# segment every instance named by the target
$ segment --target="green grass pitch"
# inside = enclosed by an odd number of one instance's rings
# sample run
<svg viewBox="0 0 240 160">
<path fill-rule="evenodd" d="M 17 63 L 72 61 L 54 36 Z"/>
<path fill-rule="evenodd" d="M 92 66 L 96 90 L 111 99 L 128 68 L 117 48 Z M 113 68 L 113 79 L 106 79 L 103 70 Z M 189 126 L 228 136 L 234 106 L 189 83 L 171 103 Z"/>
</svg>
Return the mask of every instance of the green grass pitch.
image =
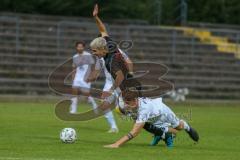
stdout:
<svg viewBox="0 0 240 160">
<path fill-rule="evenodd" d="M 107 134 L 108 126 L 104 118 L 99 119 L 86 122 L 65 122 L 58 119 L 54 113 L 54 103 L 28 103 L 18 102 L 20 103 L 0 102 L 0 160 L 91 160 L 95 159 L 100 160 L 149 160 L 153 159 L 176 160 L 240 160 L 240 103 L 210 103 L 212 102 L 198 103 L 190 102 L 182 104 L 167 103 L 179 116 L 184 117 L 197 129 L 200 135 L 200 142 L 195 145 L 185 132 L 180 132 L 175 140 L 174 148 L 170 149 L 166 148 L 163 142 L 154 147 L 148 146 L 153 136 L 143 130 L 140 135 L 125 145 L 118 149 L 109 149 L 103 148 L 103 145 L 111 143 L 127 133 L 132 126 L 132 121 L 124 120 L 115 115 L 120 131 L 118 134 Z M 78 136 L 77 141 L 73 144 L 64 144 L 59 141 L 59 131 L 65 127 L 71 127 L 76 129 Z M 84 108 L 91 107 L 83 103 L 81 106 Z"/>
</svg>

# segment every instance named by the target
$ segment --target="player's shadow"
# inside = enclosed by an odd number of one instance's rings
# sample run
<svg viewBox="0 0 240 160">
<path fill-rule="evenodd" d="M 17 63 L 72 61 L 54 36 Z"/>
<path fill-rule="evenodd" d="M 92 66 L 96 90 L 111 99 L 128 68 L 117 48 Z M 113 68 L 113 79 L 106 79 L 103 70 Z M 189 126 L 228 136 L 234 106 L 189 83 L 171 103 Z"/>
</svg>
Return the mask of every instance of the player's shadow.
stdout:
<svg viewBox="0 0 240 160">
<path fill-rule="evenodd" d="M 98 133 L 102 132 L 100 133 L 106 132 L 106 130 L 92 127 L 82 126 L 81 125 L 81 130 L 85 130 L 89 131 L 100 132 Z"/>
<path fill-rule="evenodd" d="M 112 143 L 109 141 L 101 141 L 103 140 L 98 141 L 87 139 L 88 140 L 84 139 L 81 139 L 81 143 L 85 143 L 89 144 L 89 143 L 93 144 L 97 144 L 104 145 Z"/>
<path fill-rule="evenodd" d="M 152 146 L 151 146 L 147 143 L 128 143 L 127 146 L 131 147 L 135 147 L 133 148 L 138 147 L 154 147 Z"/>
<path fill-rule="evenodd" d="M 33 138 L 37 140 L 37 139 L 40 140 L 40 139 L 45 140 L 55 140 L 59 141 L 59 138 L 55 136 L 50 137 L 52 136 L 28 136 L 28 138 L 31 137 L 29 138 Z"/>
</svg>

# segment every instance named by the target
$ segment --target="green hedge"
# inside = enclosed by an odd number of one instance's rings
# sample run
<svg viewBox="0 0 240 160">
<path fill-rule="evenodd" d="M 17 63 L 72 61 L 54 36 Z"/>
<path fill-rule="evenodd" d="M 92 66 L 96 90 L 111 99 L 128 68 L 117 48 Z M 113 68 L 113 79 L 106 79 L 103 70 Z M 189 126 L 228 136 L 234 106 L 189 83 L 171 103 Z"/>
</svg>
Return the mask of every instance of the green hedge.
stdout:
<svg viewBox="0 0 240 160">
<path fill-rule="evenodd" d="M 179 10 L 176 10 L 176 7 L 180 4 L 180 0 L 97 0 L 99 1 L 93 0 L 1 0 L 0 11 L 21 12 L 25 13 L 42 14 L 60 15 L 75 16 L 79 16 L 90 17 L 94 3 L 99 2 L 101 13 L 99 14 L 105 18 L 143 19 L 151 23 L 157 22 L 155 21 L 161 11 L 161 23 L 166 24 L 172 24 L 176 22 L 176 19 L 179 15 Z M 188 20 L 193 21 L 218 23 L 235 24 L 240 24 L 240 4 L 239 0 L 185 0 L 188 4 Z M 161 2 L 161 10 L 158 6 L 158 2 Z"/>
</svg>

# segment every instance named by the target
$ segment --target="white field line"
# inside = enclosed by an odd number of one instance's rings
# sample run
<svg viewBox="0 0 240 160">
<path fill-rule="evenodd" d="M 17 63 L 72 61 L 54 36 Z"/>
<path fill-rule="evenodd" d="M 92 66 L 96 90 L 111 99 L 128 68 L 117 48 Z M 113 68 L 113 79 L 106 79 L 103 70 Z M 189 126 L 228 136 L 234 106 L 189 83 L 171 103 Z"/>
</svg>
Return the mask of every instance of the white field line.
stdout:
<svg viewBox="0 0 240 160">
<path fill-rule="evenodd" d="M 47 158 L 26 158 L 12 157 L 0 157 L 0 160 L 59 160 L 61 159 Z"/>
</svg>

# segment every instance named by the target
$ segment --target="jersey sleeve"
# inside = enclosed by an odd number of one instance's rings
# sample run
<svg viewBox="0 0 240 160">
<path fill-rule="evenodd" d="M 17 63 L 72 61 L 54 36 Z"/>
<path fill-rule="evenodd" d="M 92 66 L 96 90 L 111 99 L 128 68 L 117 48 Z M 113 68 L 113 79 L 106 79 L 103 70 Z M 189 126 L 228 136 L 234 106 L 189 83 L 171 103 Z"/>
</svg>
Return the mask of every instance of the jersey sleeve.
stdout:
<svg viewBox="0 0 240 160">
<path fill-rule="evenodd" d="M 96 58 L 95 62 L 96 60 L 95 65 L 95 70 L 101 70 L 103 65 L 103 62 L 102 61 L 104 60 L 97 58 Z"/>
<path fill-rule="evenodd" d="M 128 60 L 130 58 L 128 56 L 123 50 L 119 49 L 119 51 L 122 55 L 124 59 L 124 60 Z"/>
<path fill-rule="evenodd" d="M 107 44 L 108 51 L 111 53 L 117 52 L 118 51 L 117 47 L 117 43 L 114 41 L 108 36 L 107 36 L 102 37 L 106 40 Z"/>
<path fill-rule="evenodd" d="M 95 63 L 95 60 L 91 54 L 87 54 L 83 56 L 82 64 L 86 64 L 90 65 Z"/>
<path fill-rule="evenodd" d="M 138 117 L 137 115 L 136 123 L 142 123 L 147 122 L 150 117 L 150 114 L 147 109 L 143 109 L 139 111 L 138 112 Z"/>
<path fill-rule="evenodd" d="M 72 59 L 72 67 L 75 67 L 73 68 L 77 67 L 76 56 L 73 56 Z"/>
</svg>

